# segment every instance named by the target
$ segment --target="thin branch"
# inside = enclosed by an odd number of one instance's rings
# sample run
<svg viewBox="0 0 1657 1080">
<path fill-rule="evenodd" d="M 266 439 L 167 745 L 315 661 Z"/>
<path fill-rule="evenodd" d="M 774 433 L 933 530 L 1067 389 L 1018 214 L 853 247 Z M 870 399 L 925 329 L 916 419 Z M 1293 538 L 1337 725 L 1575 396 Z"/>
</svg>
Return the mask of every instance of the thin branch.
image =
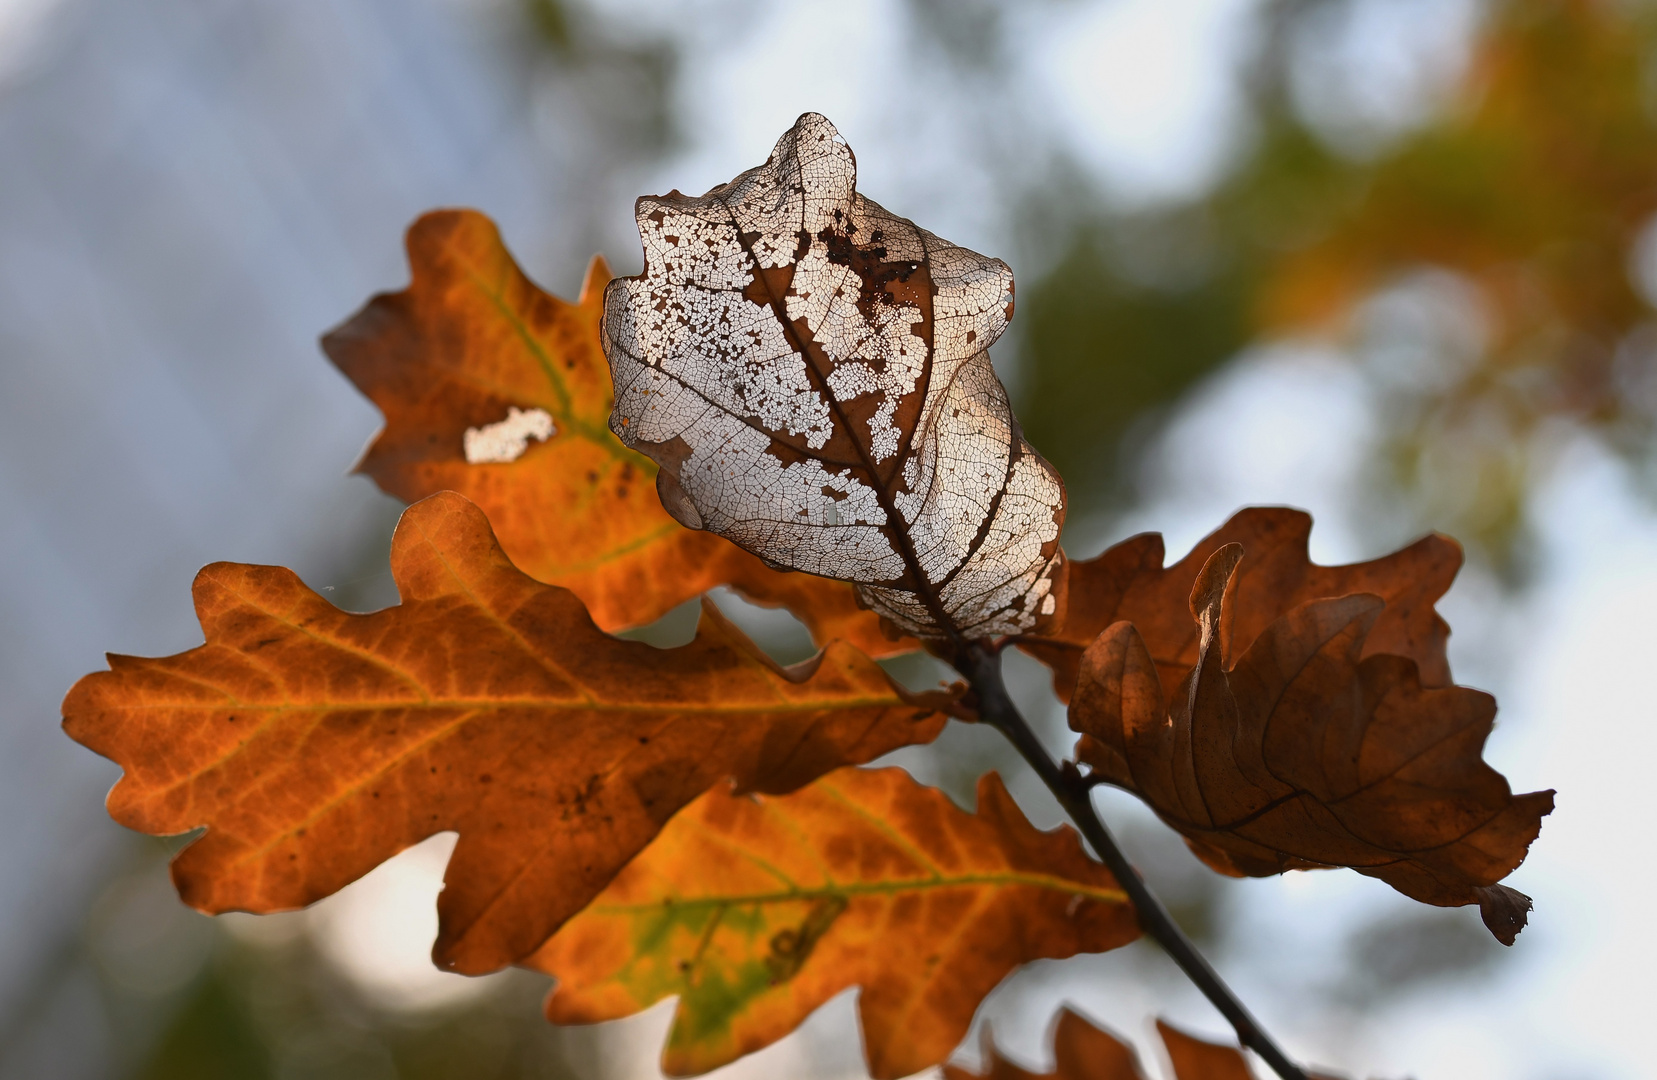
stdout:
<svg viewBox="0 0 1657 1080">
<path fill-rule="evenodd" d="M 977 696 L 980 720 L 1002 732 L 1040 776 L 1132 900 L 1143 932 L 1157 942 L 1232 1025 L 1240 1042 L 1260 1056 L 1283 1080 L 1307 1080 L 1306 1074 L 1284 1054 L 1196 948 L 1126 858 L 1091 802 L 1092 783 L 1072 767 L 1063 768 L 1052 760 L 1010 698 L 1004 685 L 999 651 L 976 644 L 962 653 L 955 666 L 966 676 Z"/>
</svg>

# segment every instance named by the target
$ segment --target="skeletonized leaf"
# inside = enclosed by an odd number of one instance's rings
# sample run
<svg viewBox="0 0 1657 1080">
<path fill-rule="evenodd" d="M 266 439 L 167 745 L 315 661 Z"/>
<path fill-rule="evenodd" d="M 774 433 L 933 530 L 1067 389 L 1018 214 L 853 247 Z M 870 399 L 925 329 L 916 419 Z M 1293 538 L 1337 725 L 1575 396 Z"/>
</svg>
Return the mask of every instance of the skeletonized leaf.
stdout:
<svg viewBox="0 0 1657 1080">
<path fill-rule="evenodd" d="M 1241 652 L 1276 618 L 1308 600 L 1367 592 L 1387 602 L 1365 642 L 1365 654 L 1388 653 L 1416 660 L 1424 684 L 1444 687 L 1452 682 L 1444 647 L 1450 630 L 1434 609 L 1461 565 L 1461 550 L 1453 540 L 1434 533 L 1391 555 L 1359 564 L 1323 566 L 1310 562 L 1307 547 L 1312 521 L 1303 511 L 1275 507 L 1251 507 L 1237 513 L 1178 562 L 1165 568 L 1163 543 L 1159 534 L 1141 534 L 1110 548 L 1096 558 L 1069 564 L 1066 607 L 1048 636 L 1021 642 L 1021 647 L 1053 668 L 1055 689 L 1062 701 L 1070 699 L 1082 653 L 1104 629 L 1117 621 L 1132 622 L 1150 650 L 1164 687 L 1177 687 L 1196 663 L 1199 636 L 1189 614 L 1188 599 L 1200 569 L 1217 550 L 1229 543 L 1241 544 L 1245 553 L 1237 572 L 1235 601 L 1227 609 L 1221 630 L 1230 650 Z"/>
<path fill-rule="evenodd" d="M 438 964 L 468 974 L 490 970 L 526 956 L 603 889 L 676 811 L 728 777 L 745 788 L 785 792 L 833 769 L 934 737 L 944 723 L 938 696 L 909 696 L 861 652 L 840 643 L 795 669 L 780 669 L 708 605 L 694 642 L 668 651 L 602 634 L 572 592 L 534 581 L 508 562 L 481 511 L 456 493 L 440 493 L 407 510 L 393 540 L 392 567 L 404 602 L 374 614 L 356 615 L 337 610 L 284 568 L 214 564 L 197 576 L 194 596 L 207 644 L 176 656 L 154 659 L 111 656 L 111 670 L 82 678 L 63 703 L 66 732 L 126 770 L 108 800 L 115 820 L 153 835 L 207 829 L 173 861 L 173 877 L 185 902 L 207 912 L 288 910 L 327 896 L 403 848 L 443 830 L 460 832 L 439 902 Z"/>
<path fill-rule="evenodd" d="M 1012 275 L 1004 263 L 954 246 L 889 213 L 856 191 L 853 154 L 827 119 L 808 112 L 778 141 L 769 161 L 696 199 L 673 193 L 640 199 L 635 210 L 646 259 L 641 276 L 614 280 L 606 289 L 603 339 L 617 391 L 611 430 L 662 465 L 657 480 L 663 504 L 680 522 L 724 536 L 771 563 L 856 583 L 863 600 L 910 633 L 956 640 L 1030 631 L 1054 612 L 1064 500 L 1060 477 L 1023 439 L 987 352 L 1012 315 Z"/>
<path fill-rule="evenodd" d="M 583 1023 L 628 1016 L 674 994 L 679 1000 L 662 1067 L 673 1075 L 704 1072 L 777 1040 L 847 986 L 861 986 L 859 1009 L 869 1068 L 876 1078 L 905 1076 L 942 1061 L 964 1037 L 980 1000 L 1023 962 L 1116 948 L 1139 934 L 1133 910 L 1107 870 L 1087 856 L 1069 827 L 1041 833 L 1028 823 L 993 772 L 980 779 L 977 814 L 968 814 L 900 769 L 846 769 L 829 774 L 790 796 L 746 797 L 715 789 L 680 813 L 590 907 L 564 926 L 528 963 L 559 978 L 547 1012 L 556 1023 Z"/>
<path fill-rule="evenodd" d="M 944 1066 L 944 1080 L 1145 1080 L 1145 1075 L 1131 1046 L 1069 1008 L 1062 1009 L 1053 1030 L 1054 1071 L 1036 1074 L 1019 1066 L 1000 1054 L 987 1027 L 984 1034 L 984 1067 L 976 1073 L 958 1066 Z M 1237 1046 L 1216 1044 L 1189 1035 L 1159 1019 L 1156 1024 L 1172 1068 L 1173 1080 L 1254 1080 L 1244 1055 Z M 1309 1073 L 1310 1080 L 1332 1080 L 1322 1073 Z"/>
<path fill-rule="evenodd" d="M 610 275 L 601 258 L 593 260 L 577 303 L 567 303 L 542 291 L 517 267 L 491 220 L 473 210 L 443 210 L 425 214 L 410 227 L 406 241 L 412 277 L 408 289 L 375 297 L 357 315 L 322 339 L 326 353 L 385 414 L 386 424 L 357 465 L 388 492 L 411 503 L 442 490 L 460 491 L 484 509 L 513 564 L 537 579 L 569 588 L 584 600 L 597 625 L 609 631 L 650 622 L 686 599 L 723 584 L 762 604 L 787 606 L 807 624 L 819 646 L 838 636 L 879 657 L 914 648 L 882 635 L 875 614 L 859 609 L 849 585 L 817 578 L 782 574 L 713 534 L 685 530 L 664 512 L 654 490 L 655 463 L 621 445 L 607 428 L 612 388 L 599 343 L 601 292 Z"/>
<path fill-rule="evenodd" d="M 1445 907 L 1477 903 L 1492 934 L 1509 945 L 1524 924 L 1528 898 L 1497 883 L 1519 865 L 1552 805 L 1552 791 L 1514 796 L 1506 780 L 1480 758 L 1496 712 L 1491 696 L 1465 687 L 1424 687 L 1414 660 L 1370 652 L 1366 643 L 1385 608 L 1372 594 L 1307 602 L 1270 623 L 1228 667 L 1224 635 L 1227 614 L 1235 605 L 1241 547 L 1229 544 L 1209 558 L 1193 587 L 1189 610 L 1200 635 L 1196 666 L 1167 702 L 1152 654 L 1134 625 L 1122 621 L 1107 629 L 1085 652 L 1069 721 L 1083 736 L 1076 753 L 1098 776 L 1141 795 L 1216 871 L 1263 877 L 1290 869 L 1346 866 L 1380 879 L 1417 900 Z"/>
</svg>

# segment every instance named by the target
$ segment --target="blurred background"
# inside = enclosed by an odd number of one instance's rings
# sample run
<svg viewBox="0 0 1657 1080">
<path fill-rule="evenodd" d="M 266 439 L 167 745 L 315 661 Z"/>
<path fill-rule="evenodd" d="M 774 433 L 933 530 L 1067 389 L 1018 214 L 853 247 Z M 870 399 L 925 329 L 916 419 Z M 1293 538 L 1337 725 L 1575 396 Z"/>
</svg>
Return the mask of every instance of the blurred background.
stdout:
<svg viewBox="0 0 1657 1080">
<path fill-rule="evenodd" d="M 320 356 L 315 339 L 375 292 L 405 284 L 401 230 L 427 207 L 468 204 L 492 214 L 531 275 L 568 298 L 594 250 L 625 274 L 641 263 L 630 206 L 640 192 L 701 191 L 758 162 L 801 110 L 824 111 L 858 152 L 861 191 L 946 238 L 1008 260 L 1019 277 L 1018 317 L 995 359 L 1032 441 L 1063 470 L 1073 502 L 1065 546 L 1084 557 L 1138 530 L 1161 530 L 1177 555 L 1244 503 L 1290 503 L 1313 511 L 1318 561 L 1367 559 L 1434 528 L 1464 540 L 1471 561 L 1445 603 L 1458 681 L 1496 691 L 1504 707 L 1486 756 L 1522 790 L 1559 787 L 1558 808 L 1513 884 L 1537 899 L 1531 926 L 1510 951 L 1492 942 L 1472 909 L 1430 910 L 1346 871 L 1239 882 L 1214 877 L 1128 797 L 1102 797 L 1134 856 L 1267 1027 L 1301 1058 L 1357 1076 L 1571 1080 L 1649 1076 L 1649 973 L 1657 964 L 1643 903 L 1657 883 L 1641 821 L 1657 712 L 1646 687 L 1657 573 L 1657 8 L 1626 0 L 530 0 L 0 0 L 0 822 L 0 1078 L 651 1078 L 667 1011 L 600 1028 L 555 1030 L 539 1018 L 546 980 L 517 971 L 472 981 L 430 968 L 433 906 L 451 837 L 433 837 L 307 913 L 210 919 L 180 906 L 165 875 L 174 843 L 125 833 L 101 809 L 117 769 L 61 736 L 57 702 L 108 650 L 158 656 L 200 643 L 187 588 L 198 566 L 219 559 L 287 564 L 349 609 L 394 603 L 385 550 L 399 505 L 347 471 L 379 416 Z M 979 1016 L 1018 1059 L 1042 1066 L 1048 1021 L 1062 1000 L 1137 1040 L 1154 1067 L 1153 1014 L 1219 1037 L 1226 1027 L 1151 945 L 1025 970 L 997 990 Z M 730 1077 L 862 1077 L 851 996 L 841 996 L 792 1038 L 727 1070 Z M 1039 825 L 1059 813 L 991 732 L 955 726 L 938 745 L 896 759 L 970 804 L 972 777 L 998 767 Z M 1014 685 L 1057 752 L 1068 742 L 1037 665 L 1015 661 Z M 721 599 L 784 660 L 808 648 L 797 623 Z M 690 633 L 682 611 L 649 632 L 662 643 Z M 929 683 L 939 671 L 909 661 L 902 676 Z"/>
</svg>

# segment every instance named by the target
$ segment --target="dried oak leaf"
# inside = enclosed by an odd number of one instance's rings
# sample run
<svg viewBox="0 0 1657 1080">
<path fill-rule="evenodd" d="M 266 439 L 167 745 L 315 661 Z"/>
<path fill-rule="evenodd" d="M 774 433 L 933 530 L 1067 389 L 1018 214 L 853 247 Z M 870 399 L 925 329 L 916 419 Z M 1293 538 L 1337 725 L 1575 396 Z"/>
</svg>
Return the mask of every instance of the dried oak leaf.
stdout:
<svg viewBox="0 0 1657 1080">
<path fill-rule="evenodd" d="M 853 154 L 826 118 L 808 112 L 782 137 L 766 163 L 695 199 L 678 193 L 638 199 L 636 216 L 646 258 L 642 275 L 614 280 L 606 289 L 603 340 L 617 393 L 610 429 L 662 466 L 656 480 L 664 507 L 685 525 L 719 533 L 770 563 L 857 583 L 859 597 L 909 634 L 955 640 L 1031 631 L 1055 612 L 1064 501 L 1062 481 L 1024 440 L 987 352 L 1011 317 L 1013 281 L 1007 265 L 944 242 L 856 193 Z"/>
<path fill-rule="evenodd" d="M 1152 533 L 1132 537 L 1092 559 L 1069 563 L 1067 604 L 1047 636 L 1020 641 L 1020 647 L 1048 664 L 1054 671 L 1054 688 L 1062 701 L 1070 699 L 1082 653 L 1107 626 L 1120 621 L 1132 622 L 1149 648 L 1164 687 L 1177 687 L 1196 663 L 1199 636 L 1189 614 L 1188 599 L 1199 571 L 1212 555 L 1227 544 L 1238 543 L 1245 549 L 1236 584 L 1236 602 L 1227 609 L 1221 631 L 1229 650 L 1242 651 L 1274 620 L 1305 601 L 1362 592 L 1377 595 L 1387 604 L 1365 642 L 1365 654 L 1388 653 L 1416 660 L 1424 685 L 1445 686 L 1452 682 L 1444 647 L 1450 630 L 1434 609 L 1462 564 L 1461 548 L 1451 539 L 1434 533 L 1395 553 L 1364 563 L 1325 567 L 1311 562 L 1307 551 L 1312 519 L 1303 511 L 1274 507 L 1254 507 L 1242 509 L 1177 563 L 1165 568 L 1162 536 Z"/>
<path fill-rule="evenodd" d="M 983 1071 L 971 1071 L 961 1066 L 944 1065 L 943 1080 L 1145 1080 L 1133 1048 L 1107 1031 L 1095 1026 L 1079 1014 L 1067 1007 L 1061 1010 L 1052 1035 L 1055 1069 L 1048 1073 L 1032 1073 L 998 1053 L 988 1024 L 983 1031 Z"/>
<path fill-rule="evenodd" d="M 1000 1054 L 987 1027 L 984 1034 L 984 1070 L 976 1072 L 957 1066 L 946 1065 L 943 1070 L 944 1080 L 1144 1080 L 1144 1074 L 1132 1047 L 1108 1032 L 1066 1007 L 1060 1013 L 1052 1035 L 1055 1063 L 1054 1071 L 1037 1074 L 1024 1069 Z M 1240 1048 L 1199 1040 L 1158 1019 L 1157 1026 L 1171 1064 L 1174 1080 L 1254 1080 L 1245 1057 Z M 1308 1073 L 1309 1080 L 1332 1080 L 1321 1073 Z"/>
<path fill-rule="evenodd" d="M 541 291 L 517 266 L 488 217 L 471 210 L 441 210 L 425 214 L 410 227 L 406 240 L 412 283 L 401 292 L 379 295 L 322 341 L 329 358 L 380 408 L 387 422 L 357 465 L 389 493 L 412 503 L 444 489 L 461 492 L 484 509 L 513 564 L 541 581 L 566 587 L 580 596 L 600 628 L 612 630 L 648 623 L 690 597 L 722 584 L 765 606 L 786 606 L 806 623 L 819 645 L 840 637 L 879 657 L 917 647 L 882 635 L 876 615 L 859 608 L 848 584 L 780 572 L 713 534 L 684 529 L 664 512 L 654 491 L 655 463 L 623 446 L 607 428 L 612 388 L 599 343 L 601 292 L 610 275 L 602 259 L 594 258 L 576 304 Z"/>
<path fill-rule="evenodd" d="M 979 781 L 977 814 L 969 814 L 901 770 L 846 768 L 786 796 L 749 798 L 716 788 L 679 814 L 590 907 L 570 921 L 528 963 L 560 980 L 546 1007 L 555 1023 L 587 1023 L 630 1015 L 675 994 L 679 999 L 662 1066 L 674 1075 L 701 1073 L 776 1041 L 840 991 L 860 985 L 859 1011 L 869 1069 L 875 1078 L 906 1076 L 943 1061 L 964 1036 L 979 1003 L 1007 974 L 1028 961 L 1115 949 L 1139 935 L 1133 909 L 1107 870 L 1085 854 L 1068 826 L 1044 833 L 1030 825 L 993 772 Z"/>
<path fill-rule="evenodd" d="M 207 829 L 173 861 L 173 877 L 184 901 L 205 912 L 289 910 L 328 895 L 398 851 L 442 830 L 460 832 L 439 901 L 440 930 L 433 956 L 442 967 L 477 974 L 523 958 L 598 894 L 676 811 L 728 777 L 744 788 L 785 792 L 833 769 L 934 737 L 944 724 L 940 697 L 908 695 L 863 654 L 842 642 L 792 670 L 778 667 L 708 605 L 694 642 L 665 651 L 600 632 L 575 594 L 531 579 L 509 563 L 481 511 L 456 493 L 441 493 L 407 510 L 393 540 L 392 568 L 404 601 L 381 612 L 359 616 L 334 608 L 286 569 L 221 563 L 203 569 L 193 589 L 207 644 L 168 658 L 110 657 L 111 671 L 85 676 L 63 702 L 69 735 L 121 765 L 126 773 L 108 797 L 111 815 L 129 828 L 160 835 Z"/>
<path fill-rule="evenodd" d="M 1469 688 L 1425 686 L 1411 658 L 1369 652 L 1368 639 L 1386 610 L 1380 597 L 1363 594 L 1307 602 L 1271 622 L 1244 648 L 1225 643 L 1226 618 L 1239 606 L 1241 547 L 1231 543 L 1208 558 L 1192 589 L 1189 610 L 1200 635 L 1196 665 L 1168 703 L 1154 658 L 1134 624 L 1118 621 L 1085 651 L 1069 718 L 1082 735 L 1076 755 L 1104 780 L 1140 794 L 1214 870 L 1238 876 L 1266 876 L 1290 869 L 1347 866 L 1379 879 L 1417 900 L 1445 907 L 1479 903 L 1487 927 L 1507 945 L 1523 926 L 1529 898 L 1497 883 L 1519 865 L 1553 803 L 1553 791 L 1514 796 L 1506 780 L 1480 758 L 1495 715 L 1494 699 Z"/>
</svg>

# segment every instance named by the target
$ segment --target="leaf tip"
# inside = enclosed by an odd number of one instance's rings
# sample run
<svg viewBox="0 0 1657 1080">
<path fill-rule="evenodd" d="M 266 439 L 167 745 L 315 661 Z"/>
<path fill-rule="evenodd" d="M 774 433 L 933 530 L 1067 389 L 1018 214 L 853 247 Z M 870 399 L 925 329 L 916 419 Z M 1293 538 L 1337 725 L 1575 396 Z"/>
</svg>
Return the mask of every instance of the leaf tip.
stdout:
<svg viewBox="0 0 1657 1080">
<path fill-rule="evenodd" d="M 595 254 L 589 262 L 577 300 L 577 305 L 582 307 L 595 306 L 602 307 L 604 290 L 614 275 L 602 254 Z"/>
<path fill-rule="evenodd" d="M 1093 1023 L 1081 1013 L 1067 1005 L 1062 1008 L 1052 1034 L 1057 1080 L 1061 1078 L 1096 1076 L 1121 1080 L 1142 1080 L 1144 1074 L 1139 1063 L 1138 1056 L 1129 1044 L 1107 1028 Z"/>
<path fill-rule="evenodd" d="M 1193 618 L 1202 625 L 1206 616 L 1217 625 L 1220 605 L 1234 577 L 1234 572 L 1244 556 L 1244 549 L 1241 544 L 1233 542 L 1221 547 L 1205 562 L 1193 585 L 1189 600 L 1189 605 Z"/>
<path fill-rule="evenodd" d="M 998 771 L 990 770 L 979 776 L 976 787 L 976 802 L 979 816 L 1000 821 L 1014 820 L 1022 822 L 1026 820 L 1021 810 L 1013 799 Z"/>
<path fill-rule="evenodd" d="M 1252 1075 L 1241 1049 L 1235 1046 L 1210 1042 L 1191 1035 L 1158 1018 L 1155 1023 L 1177 1080 L 1252 1080 Z"/>
<path fill-rule="evenodd" d="M 1496 939 L 1506 946 L 1511 947 L 1528 922 L 1528 914 L 1533 908 L 1533 901 L 1529 896 L 1505 885 L 1497 884 L 1478 888 L 1473 890 L 1477 897 L 1482 921 Z"/>
</svg>

